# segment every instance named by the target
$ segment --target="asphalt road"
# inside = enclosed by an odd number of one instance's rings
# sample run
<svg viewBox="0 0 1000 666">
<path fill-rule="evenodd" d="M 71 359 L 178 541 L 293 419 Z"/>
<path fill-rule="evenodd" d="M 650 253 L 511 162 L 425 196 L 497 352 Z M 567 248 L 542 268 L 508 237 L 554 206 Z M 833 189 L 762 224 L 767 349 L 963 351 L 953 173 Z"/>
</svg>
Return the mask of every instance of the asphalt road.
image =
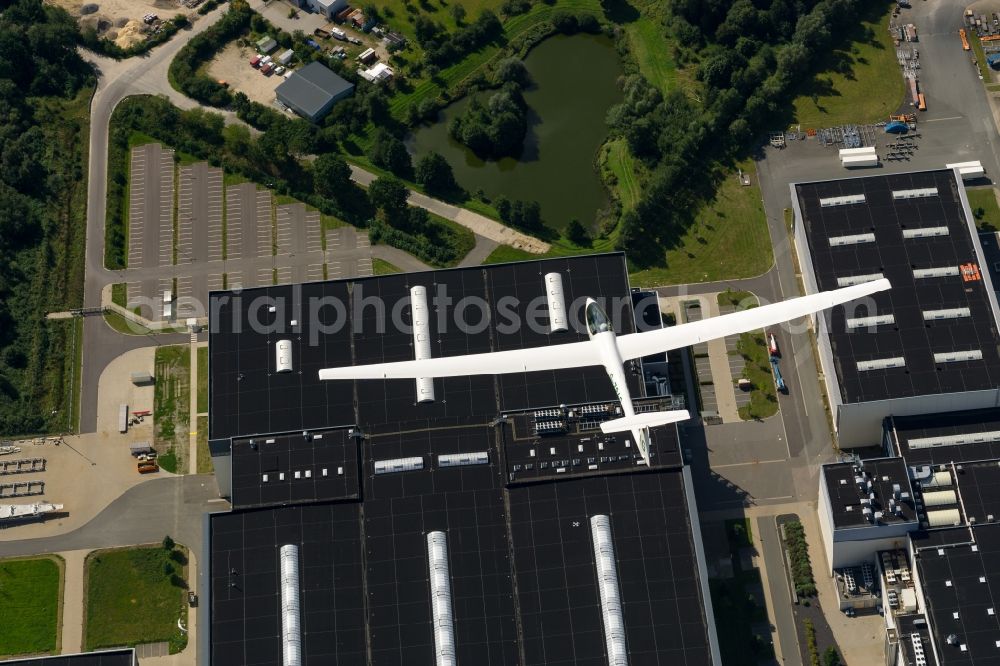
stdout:
<svg viewBox="0 0 1000 666">
<path fill-rule="evenodd" d="M 85 549 L 108 548 L 161 541 L 166 534 L 200 554 L 202 543 L 202 516 L 207 512 L 228 510 L 229 504 L 218 499 L 218 488 L 212 475 L 188 475 L 153 480 L 142 483 L 126 492 L 86 525 L 63 535 L 43 538 L 0 542 L 0 558 Z"/>
<path fill-rule="evenodd" d="M 782 657 L 782 663 L 788 666 L 803 666 L 798 643 L 795 622 L 791 607 L 792 602 L 787 574 L 775 516 L 765 516 L 757 519 L 757 528 L 761 541 L 775 625 L 775 633 L 777 633 Z"/>
</svg>

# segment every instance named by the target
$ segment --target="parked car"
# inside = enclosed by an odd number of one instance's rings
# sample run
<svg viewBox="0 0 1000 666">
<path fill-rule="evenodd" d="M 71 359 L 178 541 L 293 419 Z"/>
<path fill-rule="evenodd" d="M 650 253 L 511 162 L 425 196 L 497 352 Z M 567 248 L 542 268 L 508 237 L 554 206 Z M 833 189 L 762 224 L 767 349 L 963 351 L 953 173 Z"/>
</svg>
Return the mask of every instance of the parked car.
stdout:
<svg viewBox="0 0 1000 666">
<path fill-rule="evenodd" d="M 255 55 L 250 61 L 250 65 L 256 68 L 259 67 L 262 59 L 263 58 L 259 55 Z"/>
<path fill-rule="evenodd" d="M 138 473 L 143 474 L 151 473 L 155 473 L 159 471 L 159 466 L 154 462 L 139 462 L 137 466 Z"/>
<path fill-rule="evenodd" d="M 197 607 L 198 603 L 198 597 L 194 591 L 190 590 L 188 592 L 188 599 L 190 607 Z"/>
<path fill-rule="evenodd" d="M 354 37 L 351 37 L 347 40 L 351 43 L 357 45 L 362 45 L 362 41 L 358 38 Z"/>
<path fill-rule="evenodd" d="M 286 70 L 285 66 L 280 65 L 279 66 L 275 68 L 274 73 L 278 75 L 282 75 Z"/>
<path fill-rule="evenodd" d="M 273 72 L 273 67 L 271 63 L 266 63 L 261 67 L 260 71 L 265 75 L 271 75 Z"/>
</svg>

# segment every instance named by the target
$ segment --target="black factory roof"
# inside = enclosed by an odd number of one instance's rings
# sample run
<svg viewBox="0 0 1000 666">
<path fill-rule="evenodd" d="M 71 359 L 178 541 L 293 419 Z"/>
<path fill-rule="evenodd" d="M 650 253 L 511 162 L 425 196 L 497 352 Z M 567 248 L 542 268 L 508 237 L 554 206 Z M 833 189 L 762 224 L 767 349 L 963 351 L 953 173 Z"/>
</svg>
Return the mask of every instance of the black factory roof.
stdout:
<svg viewBox="0 0 1000 666">
<path fill-rule="evenodd" d="M 137 663 L 133 649 L 129 648 L 77 654 L 6 660 L 0 663 L 10 663 L 19 666 L 133 666 Z"/>
<path fill-rule="evenodd" d="M 629 434 L 603 435 L 598 422 L 616 416 L 614 394 L 603 370 L 594 368 L 435 381 L 436 402 L 416 405 L 414 381 L 319 382 L 317 372 L 322 367 L 411 359 L 413 335 L 392 323 L 378 332 L 370 297 L 377 296 L 409 323 L 409 287 L 426 285 L 429 298 L 442 289 L 453 302 L 479 296 L 492 316 L 478 331 L 457 331 L 448 318 L 431 317 L 433 356 L 505 350 L 586 339 L 582 329 L 557 334 L 502 326 L 502 310 L 524 321 L 537 309 L 545 273 L 561 272 L 568 309 L 586 297 L 604 298 L 619 334 L 636 330 L 623 255 L 612 254 L 242 291 L 213 293 L 210 341 L 211 439 L 231 441 L 234 512 L 210 518 L 211 662 L 217 666 L 281 664 L 281 635 L 278 550 L 285 544 L 299 545 L 303 663 L 427 664 L 435 661 L 426 534 L 437 530 L 446 534 L 458 663 L 606 665 L 607 659 L 590 517 L 609 515 L 629 654 L 637 664 L 711 664 L 709 628 L 689 503 L 676 428 L 654 429 L 652 470 L 640 465 Z M 339 298 L 349 316 L 337 332 L 334 307 L 314 318 L 306 316 L 309 298 Z M 640 369 L 628 368 L 628 382 L 640 405 L 669 410 L 672 398 L 644 398 Z M 274 343 L 292 339 L 293 372 L 275 373 Z M 285 325 L 286 331 L 254 332 L 252 318 Z M 541 424 L 557 422 L 555 433 L 541 433 Z"/>
<path fill-rule="evenodd" d="M 915 613 L 904 615 L 896 615 L 894 619 L 897 625 L 899 640 L 904 659 L 903 666 L 923 666 L 930 662 L 927 658 L 932 651 L 932 647 L 927 619 L 923 614 Z"/>
<path fill-rule="evenodd" d="M 912 489 L 904 459 L 896 457 L 866 460 L 859 465 L 848 462 L 827 464 L 822 467 L 823 476 L 830 503 L 835 528 L 842 529 L 863 527 L 875 525 L 874 514 L 880 512 L 879 524 L 891 524 L 917 521 Z M 892 510 L 893 505 L 901 507 L 899 515 Z M 872 518 L 870 520 L 866 509 L 870 510 Z"/>
<path fill-rule="evenodd" d="M 919 571 L 928 616 L 931 622 L 940 663 L 944 666 L 972 664 L 979 666 L 1000 664 L 1000 604 L 994 600 L 1000 599 L 1000 525 L 994 524 L 974 527 L 975 543 L 942 548 L 926 548 L 920 551 L 916 561 Z"/>
<path fill-rule="evenodd" d="M 624 258 L 620 253 L 335 281 L 218 292 L 210 294 L 210 440 L 340 426 L 468 416 L 494 417 L 497 412 L 614 399 L 613 391 L 604 371 L 596 367 L 504 375 L 435 379 L 435 403 L 415 405 L 413 381 L 319 381 L 318 372 L 321 368 L 413 359 L 408 300 L 410 286 L 426 285 L 431 309 L 439 302 L 438 316 L 430 318 L 433 357 L 541 346 L 587 339 L 583 328 L 553 334 L 524 325 L 509 326 L 512 321 L 545 323 L 543 276 L 550 271 L 562 273 L 567 308 L 577 320 L 585 298 L 603 299 L 620 335 L 635 331 Z M 285 338 L 292 341 L 293 371 L 276 373 L 274 345 Z M 490 316 L 485 326 L 479 326 L 482 309 L 474 299 L 481 299 Z M 383 302 L 389 321 L 380 328 L 378 301 Z M 398 326 L 391 320 L 394 305 L 398 311 Z M 459 318 L 473 326 L 459 331 Z M 309 316 L 310 304 L 318 309 L 316 316 Z M 456 305 L 470 297 L 468 308 Z"/>
<path fill-rule="evenodd" d="M 1000 458 L 1000 408 L 983 409 L 907 416 L 893 416 L 886 419 L 886 434 L 895 453 L 904 456 L 910 465 L 934 465 L 955 462 L 987 460 Z"/>
<path fill-rule="evenodd" d="M 889 278 L 893 289 L 872 296 L 873 307 L 835 308 L 826 314 L 832 353 L 843 401 L 848 403 L 989 389 L 1000 385 L 1000 358 L 992 283 L 972 225 L 965 214 L 956 177 L 949 169 L 798 184 L 794 186 L 818 290 L 831 290 L 867 276 Z M 894 320 L 848 329 L 848 320 L 891 315 Z M 857 364 L 890 361 L 891 367 L 869 369 Z M 948 360 L 947 355 L 981 354 L 981 358 Z"/>
<path fill-rule="evenodd" d="M 675 466 L 627 474 L 615 469 L 600 475 L 572 472 L 558 481 L 506 484 L 500 433 L 494 426 L 445 421 L 434 431 L 404 423 L 398 431 L 376 433 L 361 442 L 363 499 L 216 514 L 211 518 L 212 664 L 280 664 L 281 633 L 278 585 L 278 549 L 291 543 L 300 546 L 304 662 L 353 663 L 363 661 L 366 648 L 373 664 L 434 663 L 426 534 L 438 530 L 446 533 L 459 663 L 606 664 L 601 609 L 589 519 L 597 514 L 610 515 L 629 654 L 637 661 L 656 664 L 710 664 L 707 627 L 683 476 Z M 379 472 L 381 462 L 418 458 L 411 471 Z M 447 455 L 484 453 L 480 461 L 445 465 Z"/>
</svg>

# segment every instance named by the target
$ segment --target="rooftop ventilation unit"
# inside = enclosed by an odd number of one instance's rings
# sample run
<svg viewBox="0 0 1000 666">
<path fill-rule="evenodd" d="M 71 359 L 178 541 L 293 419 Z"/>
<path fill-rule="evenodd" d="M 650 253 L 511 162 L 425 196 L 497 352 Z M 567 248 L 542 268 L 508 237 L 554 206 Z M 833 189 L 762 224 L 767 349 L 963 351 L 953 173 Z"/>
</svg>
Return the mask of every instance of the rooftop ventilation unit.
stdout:
<svg viewBox="0 0 1000 666">
<path fill-rule="evenodd" d="M 595 515 L 590 519 L 605 634 L 609 666 L 627 666 L 628 661 L 622 604 L 617 574 L 615 555 L 610 528 L 610 518 L 606 515 Z"/>
<path fill-rule="evenodd" d="M 276 366 L 276 372 L 281 373 L 291 372 L 293 370 L 292 357 L 292 345 L 291 340 L 286 339 L 278 340 L 275 346 Z"/>
<path fill-rule="evenodd" d="M 879 280 L 884 278 L 883 273 L 873 273 L 869 274 L 843 277 L 837 278 L 838 286 L 841 287 L 847 287 Z"/>
<path fill-rule="evenodd" d="M 929 227 L 904 229 L 902 233 L 904 239 L 915 239 L 945 236 L 949 235 L 949 230 L 947 226 L 937 226 L 935 227 Z"/>
<path fill-rule="evenodd" d="M 865 203 L 866 199 L 865 194 L 856 194 L 836 197 L 822 198 L 819 201 L 822 208 Z"/>
<path fill-rule="evenodd" d="M 550 332 L 553 333 L 568 330 L 568 326 L 563 286 L 561 273 L 549 273 L 544 276 L 545 288 L 548 305 L 549 318 L 550 322 Z"/>
<path fill-rule="evenodd" d="M 919 269 L 913 269 L 913 275 L 915 279 L 943 277 L 958 276 L 960 273 L 958 266 L 947 266 L 941 267 Z"/>
<path fill-rule="evenodd" d="M 857 362 L 857 371 L 866 371 L 898 368 L 905 367 L 905 357 L 890 357 L 892 358 L 877 359 L 866 361 L 861 361 Z"/>
<path fill-rule="evenodd" d="M 910 449 L 919 449 L 934 448 L 943 446 L 962 445 L 967 444 L 996 442 L 1000 441 L 1000 431 L 984 431 L 984 432 L 950 435 L 922 438 L 916 438 L 908 440 L 908 445 Z"/>
<path fill-rule="evenodd" d="M 935 527 L 956 526 L 961 524 L 961 515 L 958 509 L 946 509 L 940 510 L 928 511 L 926 515 L 927 521 L 929 527 Z"/>
<path fill-rule="evenodd" d="M 856 318 L 847 318 L 846 325 L 849 330 L 863 328 L 876 327 L 880 325 L 889 325 L 895 323 L 895 319 L 893 314 L 886 314 L 873 316 Z"/>
<path fill-rule="evenodd" d="M 489 458 L 487 450 L 486 451 L 475 452 L 452 454 L 443 454 L 438 456 L 438 463 L 439 467 L 449 467 L 488 464 Z"/>
<path fill-rule="evenodd" d="M 427 543 L 430 578 L 433 623 L 435 647 L 435 662 L 437 666 L 457 666 L 452 600 L 446 534 L 440 530 L 427 533 Z"/>
<path fill-rule="evenodd" d="M 281 617 L 283 656 L 282 666 L 301 666 L 302 662 L 301 653 L 301 642 L 300 599 L 298 545 L 291 544 L 281 546 L 279 553 L 281 593 Z"/>
<path fill-rule="evenodd" d="M 831 247 L 845 246 L 875 242 L 876 237 L 874 233 L 863 233 L 861 234 L 847 235 L 831 237 L 828 240 Z"/>
<path fill-rule="evenodd" d="M 954 308 L 934 310 L 926 310 L 922 312 L 924 321 L 930 321 L 971 317 L 971 310 L 967 307 L 960 308 Z"/>
<path fill-rule="evenodd" d="M 392 459 L 375 461 L 374 466 L 374 470 L 375 474 L 380 474 L 398 472 L 419 470 L 423 469 L 423 457 L 408 457 L 406 458 Z"/>
<path fill-rule="evenodd" d="M 909 636 L 912 644 L 915 661 L 915 666 L 927 666 L 927 662 L 922 643 L 921 635 L 914 633 Z"/>
<path fill-rule="evenodd" d="M 939 195 L 938 194 L 938 189 L 935 187 L 931 188 L 923 188 L 903 190 L 893 191 L 893 200 L 900 200 L 918 198 L 925 198 Z"/>
<path fill-rule="evenodd" d="M 981 350 L 969 350 L 944 353 L 934 353 L 934 359 L 935 363 L 944 363 L 965 361 L 982 360 L 983 355 Z"/>
<path fill-rule="evenodd" d="M 955 490 L 938 490 L 940 491 L 925 492 L 923 496 L 923 500 L 926 507 L 947 506 L 945 505 L 957 504 L 957 496 Z"/>
<path fill-rule="evenodd" d="M 415 360 L 423 360 L 432 358 L 430 341 L 429 318 L 429 312 L 427 302 L 426 288 L 422 286 L 415 286 L 410 289 L 410 295 L 413 323 L 412 330 Z M 416 397 L 418 403 L 426 403 L 435 401 L 433 378 L 417 378 L 415 382 L 416 386 Z"/>
</svg>

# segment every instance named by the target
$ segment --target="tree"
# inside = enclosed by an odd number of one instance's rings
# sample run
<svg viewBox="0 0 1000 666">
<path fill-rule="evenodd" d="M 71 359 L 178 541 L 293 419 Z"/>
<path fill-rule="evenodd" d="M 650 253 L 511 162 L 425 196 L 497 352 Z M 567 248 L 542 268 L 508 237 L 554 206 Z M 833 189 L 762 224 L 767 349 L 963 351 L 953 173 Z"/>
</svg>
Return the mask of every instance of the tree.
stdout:
<svg viewBox="0 0 1000 666">
<path fill-rule="evenodd" d="M 168 534 L 163 539 L 162 544 L 163 550 L 169 551 L 173 549 L 175 545 L 174 541 Z"/>
<path fill-rule="evenodd" d="M 425 187 L 428 193 L 435 195 L 454 193 L 458 188 L 451 166 L 444 157 L 435 152 L 430 152 L 421 158 L 416 167 L 415 172 L 416 181 Z"/>
<path fill-rule="evenodd" d="M 509 222 L 511 217 L 512 205 L 509 199 L 500 194 L 495 200 L 494 204 L 501 221 L 505 222 Z"/>
<path fill-rule="evenodd" d="M 402 182 L 393 176 L 381 176 L 372 182 L 368 189 L 368 198 L 373 208 L 381 210 L 387 222 L 394 225 L 406 224 L 407 220 L 406 216 L 407 206 L 408 190 Z"/>
<path fill-rule="evenodd" d="M 584 227 L 578 220 L 573 218 L 567 226 L 566 231 L 566 237 L 572 242 L 577 245 L 585 247 L 591 245 L 591 240 L 587 231 Z"/>
<path fill-rule="evenodd" d="M 396 175 L 407 175 L 412 172 L 412 163 L 410 155 L 402 141 L 384 129 L 378 129 L 375 134 L 368 156 L 375 165 L 387 169 Z"/>
<path fill-rule="evenodd" d="M 456 24 L 461 26 L 466 16 L 466 12 L 465 7 L 457 3 L 452 5 L 449 10 L 452 17 Z"/>
<path fill-rule="evenodd" d="M 174 567 L 170 561 L 165 561 L 163 567 L 164 575 L 170 577 L 174 572 Z"/>
<path fill-rule="evenodd" d="M 828 647 L 823 656 L 823 666 L 840 666 L 842 662 L 841 663 L 840 655 L 834 647 Z"/>
<path fill-rule="evenodd" d="M 510 57 L 502 59 L 498 62 L 495 68 L 493 77 L 495 82 L 500 84 L 509 82 L 513 82 L 523 87 L 530 82 L 530 75 L 526 67 L 521 59 L 514 57 Z"/>
<path fill-rule="evenodd" d="M 314 188 L 318 195 L 337 200 L 347 192 L 352 191 L 351 172 L 350 168 L 341 155 L 334 153 L 324 153 L 316 158 L 313 164 Z"/>
</svg>

